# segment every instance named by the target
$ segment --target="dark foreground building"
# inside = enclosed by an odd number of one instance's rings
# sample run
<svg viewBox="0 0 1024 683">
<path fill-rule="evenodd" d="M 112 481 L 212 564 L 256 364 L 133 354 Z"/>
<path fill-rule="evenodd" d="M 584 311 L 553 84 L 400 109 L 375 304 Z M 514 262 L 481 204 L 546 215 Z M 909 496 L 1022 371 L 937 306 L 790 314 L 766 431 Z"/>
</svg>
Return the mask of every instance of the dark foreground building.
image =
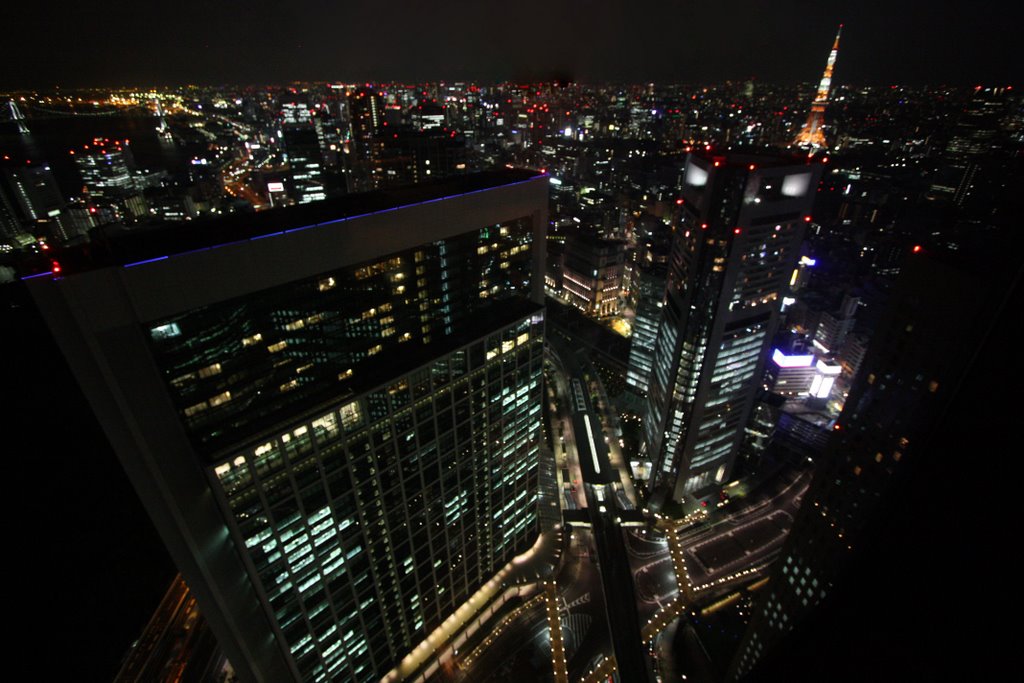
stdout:
<svg viewBox="0 0 1024 683">
<path fill-rule="evenodd" d="M 727 680 L 889 680 L 986 679 L 999 636 L 961 626 L 998 622 L 989 612 L 1001 605 L 1001 581 L 1013 571 L 989 546 L 991 538 L 978 531 L 980 518 L 997 527 L 1017 514 L 992 485 L 988 468 L 963 466 L 981 454 L 996 456 L 1004 445 L 997 429 L 1006 415 L 1005 368 L 1017 338 L 1013 331 L 1021 277 L 1020 242 L 981 234 L 958 250 L 918 249 L 908 257 L 886 311 L 874 333 L 862 365 L 776 567 L 728 672 Z"/>
<path fill-rule="evenodd" d="M 511 558 L 531 547 L 538 535 L 537 475 L 541 424 L 544 230 L 547 223 L 547 178 L 526 172 L 503 172 L 324 202 L 123 238 L 59 256 L 53 272 L 26 278 L 33 294 L 165 543 L 240 678 L 255 681 L 378 681 Z"/>
</svg>

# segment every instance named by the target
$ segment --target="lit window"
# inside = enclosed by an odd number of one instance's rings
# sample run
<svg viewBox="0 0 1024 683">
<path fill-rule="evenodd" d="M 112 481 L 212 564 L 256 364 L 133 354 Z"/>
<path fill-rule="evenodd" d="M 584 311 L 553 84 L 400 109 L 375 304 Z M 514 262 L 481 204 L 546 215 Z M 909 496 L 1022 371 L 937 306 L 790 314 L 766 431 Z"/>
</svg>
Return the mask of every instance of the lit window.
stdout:
<svg viewBox="0 0 1024 683">
<path fill-rule="evenodd" d="M 209 403 L 211 407 L 220 405 L 227 402 L 231 400 L 231 395 L 230 391 L 225 391 L 215 396 L 210 398 Z"/>
<path fill-rule="evenodd" d="M 190 373 L 174 379 L 171 382 L 173 386 L 179 387 L 195 379 L 195 373 Z"/>
<path fill-rule="evenodd" d="M 262 336 L 259 332 L 251 336 L 243 338 L 242 341 L 243 347 L 251 346 L 257 343 L 262 340 Z"/>
<path fill-rule="evenodd" d="M 176 323 L 170 323 L 158 326 L 151 329 L 151 335 L 154 340 L 161 340 L 180 336 L 181 332 L 179 325 Z"/>
<path fill-rule="evenodd" d="M 185 408 L 184 413 L 186 417 L 190 417 L 202 411 L 207 409 L 209 407 L 207 402 L 203 402 L 198 404 Z"/>
<path fill-rule="evenodd" d="M 353 402 L 342 406 L 340 411 L 343 427 L 347 430 L 351 430 L 357 428 L 362 425 L 363 419 L 359 402 Z"/>
<path fill-rule="evenodd" d="M 199 370 L 198 373 L 199 377 L 204 378 L 220 374 L 221 370 L 221 363 L 216 363 Z"/>
<path fill-rule="evenodd" d="M 271 345 L 267 347 L 270 353 L 275 353 L 280 351 L 287 347 L 288 343 L 284 340 L 279 342 Z"/>
<path fill-rule="evenodd" d="M 312 425 L 315 431 L 320 437 L 327 436 L 332 436 L 338 433 L 339 430 L 336 417 L 334 413 L 329 413 L 313 421 Z"/>
</svg>

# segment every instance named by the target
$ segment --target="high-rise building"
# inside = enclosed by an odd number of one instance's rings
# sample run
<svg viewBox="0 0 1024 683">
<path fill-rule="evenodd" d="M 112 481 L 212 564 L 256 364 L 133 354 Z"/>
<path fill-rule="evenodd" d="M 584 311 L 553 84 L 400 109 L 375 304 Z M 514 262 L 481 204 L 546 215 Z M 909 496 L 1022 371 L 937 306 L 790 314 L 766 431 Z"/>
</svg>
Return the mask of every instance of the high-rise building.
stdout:
<svg viewBox="0 0 1024 683">
<path fill-rule="evenodd" d="M 128 140 L 123 141 L 96 137 L 90 145 L 84 145 L 78 152 L 72 151 L 75 157 L 75 163 L 82 177 L 84 189 L 91 201 L 107 204 L 132 193 L 137 189 L 135 179 L 132 174 L 134 163 Z"/>
<path fill-rule="evenodd" d="M 585 313 L 599 317 L 609 316 L 618 312 L 625 257 L 625 242 L 604 239 L 577 231 L 570 234 L 566 240 L 562 273 L 563 279 L 563 290 L 571 304 Z"/>
<path fill-rule="evenodd" d="M 666 281 L 666 262 L 659 258 L 655 259 L 653 250 L 647 249 L 646 254 L 651 256 L 650 260 L 642 260 L 632 267 L 632 306 L 635 313 L 632 324 L 632 332 L 630 342 L 630 352 L 626 377 L 626 382 L 644 395 L 647 391 L 653 362 L 654 348 L 661 317 Z"/>
<path fill-rule="evenodd" d="M 361 87 L 349 93 L 346 100 L 349 128 L 348 142 L 345 159 L 346 172 L 349 192 L 360 192 L 374 188 L 373 172 L 378 156 L 378 134 L 384 126 L 383 105 L 380 92 L 368 87 Z"/>
<path fill-rule="evenodd" d="M 304 204 L 325 199 L 327 195 L 323 179 L 323 164 L 321 148 L 315 127 L 311 124 L 285 126 L 282 137 L 289 168 L 290 193 L 297 204 Z"/>
<path fill-rule="evenodd" d="M 769 345 L 776 328 L 785 287 L 795 267 L 820 174 L 820 165 L 791 157 L 691 154 L 686 161 L 682 192 L 682 222 L 677 228 L 669 263 L 668 286 L 654 356 L 644 428 L 645 449 L 655 468 L 650 484 L 680 501 L 684 494 L 700 497 L 728 479 L 760 383 Z"/>
<path fill-rule="evenodd" d="M 544 252 L 548 178 L 522 171 L 505 171 L 221 219 L 111 239 L 104 256 L 69 250 L 59 255 L 59 274 L 40 274 L 26 280 L 156 526 L 232 665 L 244 681 L 379 681 L 505 564 L 531 546 L 538 536 L 538 466 L 541 432 Z"/>
<path fill-rule="evenodd" d="M 822 310 L 814 336 L 814 345 L 826 353 L 836 353 L 842 348 L 847 336 L 853 329 L 856 321 L 855 317 L 859 302 L 859 298 L 845 293 L 837 310 Z"/>
<path fill-rule="evenodd" d="M 436 128 L 423 132 L 406 129 L 395 130 L 380 138 L 372 171 L 375 187 L 380 188 L 397 186 L 466 173 L 467 165 L 467 151 L 465 137 Z"/>
<path fill-rule="evenodd" d="M 18 212 L 16 208 L 17 204 L 0 185 L 0 251 L 5 251 L 13 249 L 15 244 L 25 241 L 34 241 L 32 236 L 24 231 Z"/>
<path fill-rule="evenodd" d="M 9 192 L 19 209 L 23 222 L 38 223 L 45 224 L 59 215 L 66 204 L 58 188 L 49 164 L 33 164 L 17 165 L 11 164 L 0 169 L 0 177 L 3 181 L 3 191 Z"/>
<path fill-rule="evenodd" d="M 327 195 L 323 179 L 323 152 L 321 146 L 321 137 L 317 130 L 306 96 L 294 93 L 288 93 L 281 97 L 281 121 L 282 125 L 281 138 L 289 168 L 289 193 L 294 201 L 299 204 L 304 204 L 325 199 Z"/>
<path fill-rule="evenodd" d="M 68 214 L 67 205 L 57 185 L 55 177 L 49 164 L 0 162 L 0 234 L 9 236 L 9 241 L 16 243 L 23 241 L 25 236 L 43 236 L 54 241 L 63 243 L 85 234 Z M 21 235 L 20 239 L 13 239 L 16 234 Z M 10 218 L 4 219 L 5 214 Z"/>
<path fill-rule="evenodd" d="M 766 373 L 766 388 L 783 396 L 792 397 L 808 395 L 813 382 L 818 373 L 815 364 L 815 356 L 811 354 L 788 354 L 777 348 L 773 351 Z"/>
</svg>

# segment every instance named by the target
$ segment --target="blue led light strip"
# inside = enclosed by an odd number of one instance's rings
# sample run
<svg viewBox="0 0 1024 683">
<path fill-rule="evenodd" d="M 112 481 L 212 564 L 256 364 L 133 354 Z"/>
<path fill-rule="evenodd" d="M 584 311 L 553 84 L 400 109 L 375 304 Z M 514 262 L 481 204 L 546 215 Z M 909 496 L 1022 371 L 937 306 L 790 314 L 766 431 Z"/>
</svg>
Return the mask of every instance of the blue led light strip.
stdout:
<svg viewBox="0 0 1024 683">
<path fill-rule="evenodd" d="M 510 186 L 533 182 L 540 178 L 547 178 L 547 173 L 529 179 L 437 198 L 431 199 L 346 217 L 252 237 L 195 249 L 183 252 L 151 258 L 122 265 L 123 268 L 130 268 L 168 259 L 172 257 L 180 256 L 263 239 L 352 220 L 412 207 L 457 198 Z M 51 275 L 53 271 L 49 271 L 19 278 L 23 280 Z"/>
</svg>

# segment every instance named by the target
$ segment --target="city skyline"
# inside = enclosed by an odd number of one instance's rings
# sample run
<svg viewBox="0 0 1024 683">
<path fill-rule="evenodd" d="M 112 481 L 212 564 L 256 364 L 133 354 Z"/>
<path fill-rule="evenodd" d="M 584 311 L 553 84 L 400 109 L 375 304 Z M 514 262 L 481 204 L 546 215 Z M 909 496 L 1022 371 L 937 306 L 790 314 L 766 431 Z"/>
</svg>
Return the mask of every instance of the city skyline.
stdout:
<svg viewBox="0 0 1024 683">
<path fill-rule="evenodd" d="M 150 681 L 154 671 L 201 680 L 630 683 L 744 680 L 850 680 L 858 672 L 985 670 L 996 659 L 978 582 L 1008 572 L 978 527 L 1002 526 L 1012 499 L 990 480 L 1007 458 L 1008 366 L 1016 358 L 1013 300 L 1022 276 L 1019 217 L 1024 214 L 1024 98 L 1017 88 L 966 78 L 958 85 L 895 85 L 888 79 L 928 67 L 934 75 L 1013 67 L 993 29 L 980 44 L 987 15 L 902 3 L 837 12 L 790 3 L 771 8 L 532 6 L 514 8 L 387 9 L 294 7 L 278 8 L 273 30 L 260 9 L 178 7 L 154 20 L 148 7 L 80 8 L 79 35 L 111 36 L 62 72 L 87 79 L 105 58 L 129 53 L 104 75 L 194 73 L 229 85 L 20 90 L 0 98 L 0 313 L 14 343 L 6 359 L 15 404 L 4 425 L 38 442 L 12 461 L 15 484 L 38 499 L 10 507 L 30 586 L 25 612 L 42 648 L 69 654 L 40 661 L 50 677 Z M 476 70 L 481 76 L 444 82 L 314 77 L 287 85 L 239 85 L 365 65 L 382 70 Z M 43 56 L 69 63 L 79 46 L 55 23 Z M 708 84 L 677 84 L 673 69 L 684 64 Z M 867 76 L 886 59 L 885 80 Z M 958 33 L 958 50 L 936 48 Z M 149 45 L 136 41 L 149 20 Z"/>
</svg>

